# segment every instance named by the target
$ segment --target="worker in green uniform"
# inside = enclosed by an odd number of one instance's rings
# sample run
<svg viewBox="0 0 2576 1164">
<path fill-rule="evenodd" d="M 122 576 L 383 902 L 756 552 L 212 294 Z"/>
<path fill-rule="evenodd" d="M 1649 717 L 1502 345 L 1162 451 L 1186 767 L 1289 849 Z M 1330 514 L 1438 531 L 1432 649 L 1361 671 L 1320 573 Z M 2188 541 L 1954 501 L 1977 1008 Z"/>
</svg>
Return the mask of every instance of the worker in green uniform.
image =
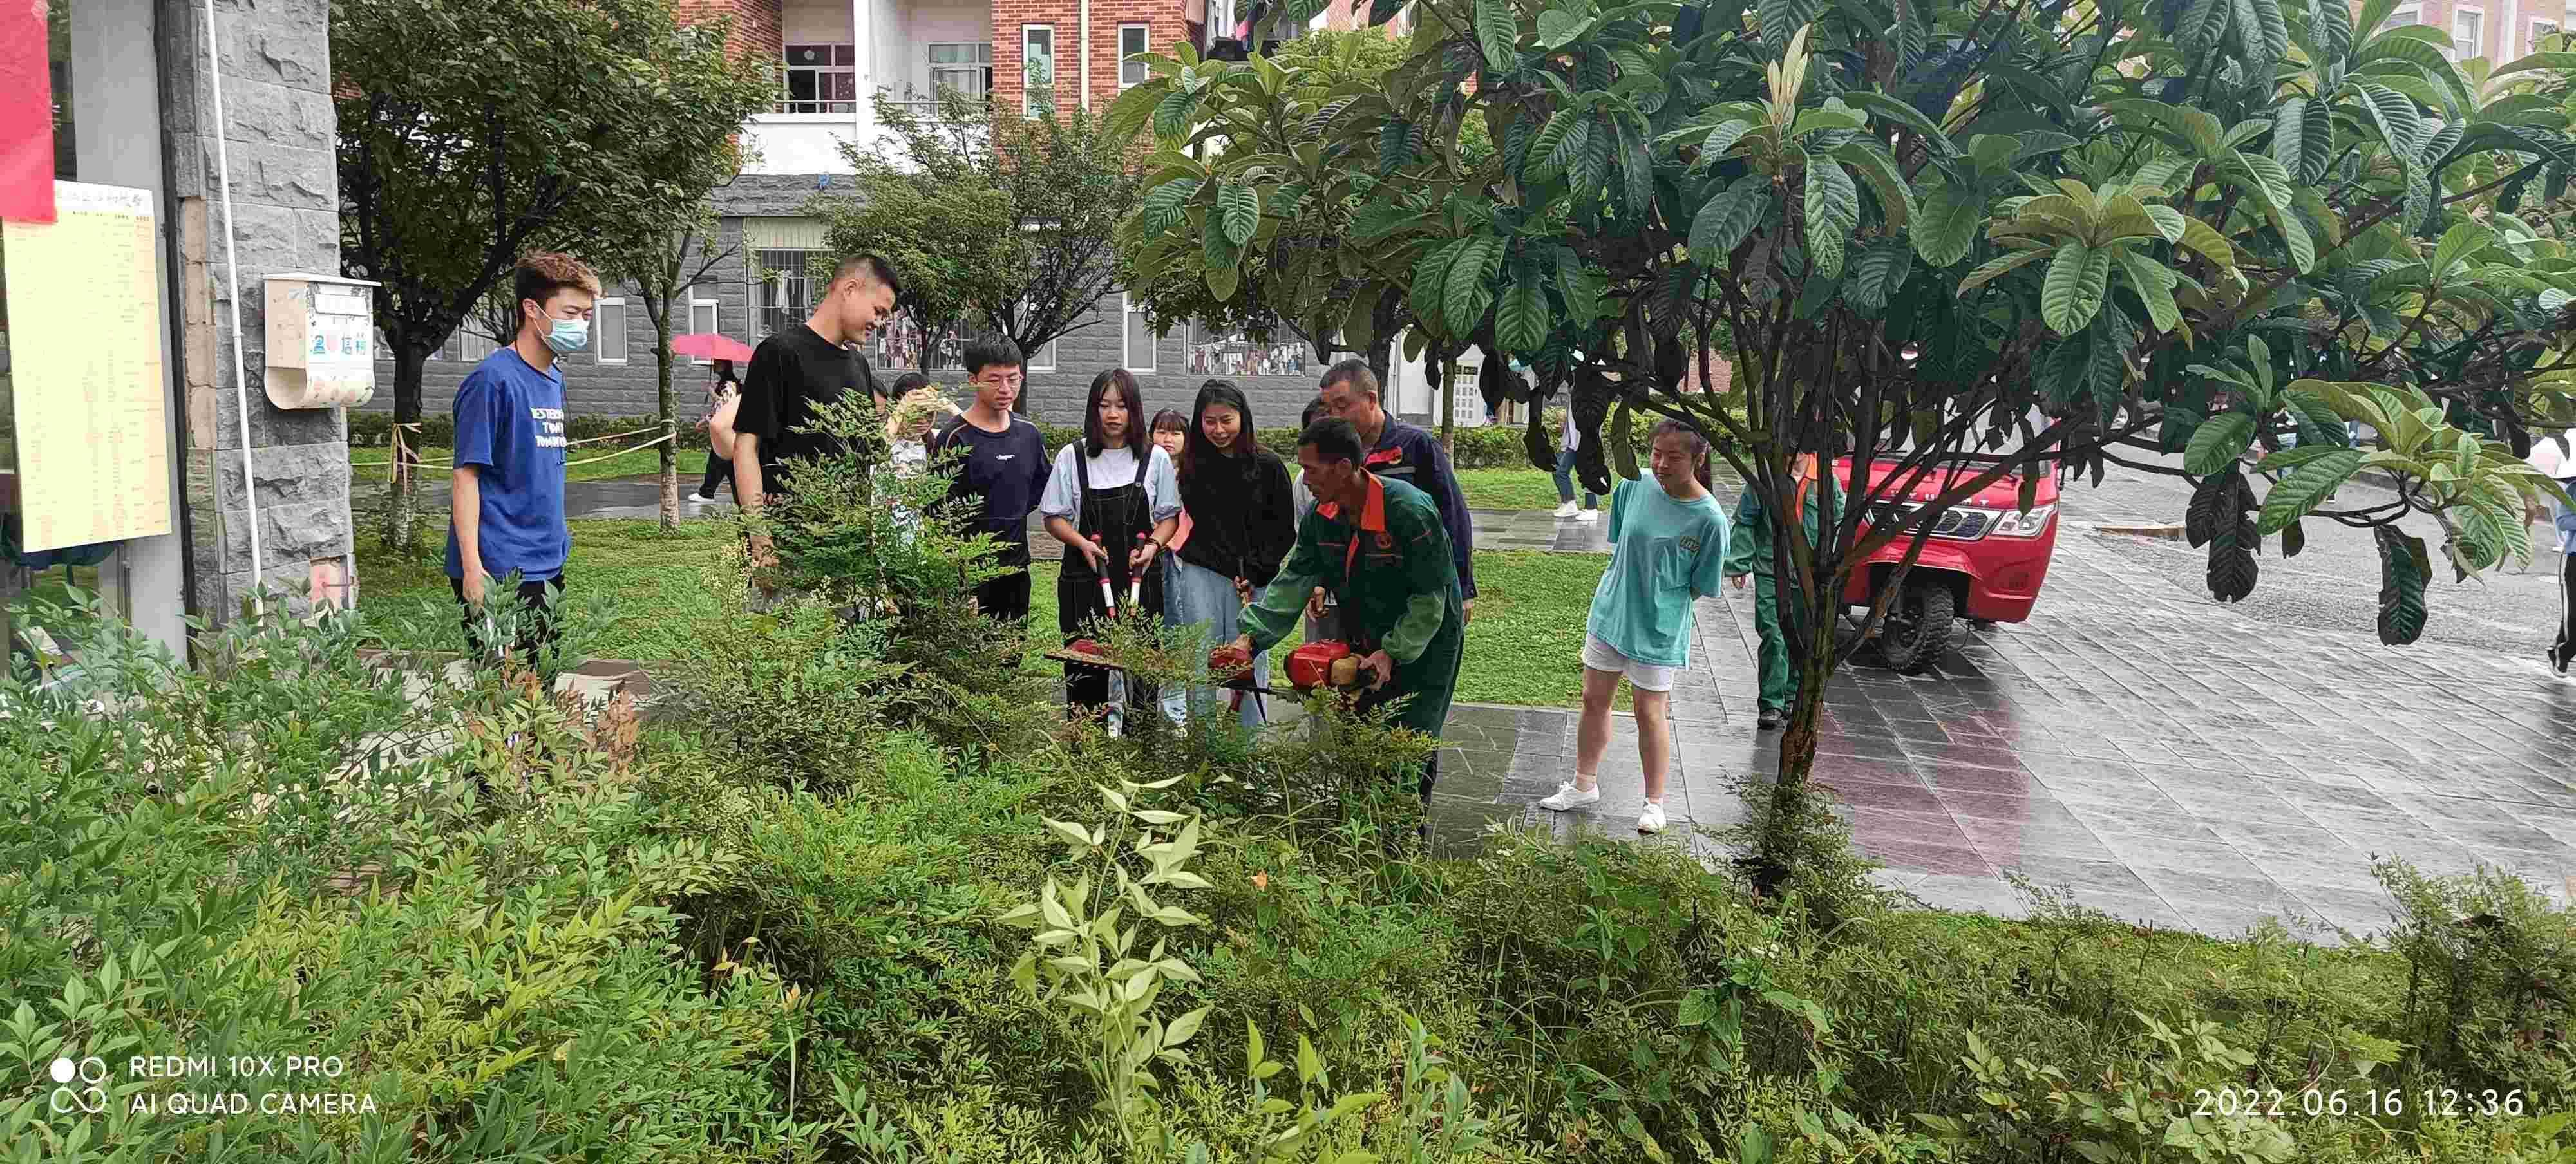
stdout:
<svg viewBox="0 0 2576 1164">
<path fill-rule="evenodd" d="M 1328 416 L 1309 425 L 1300 435 L 1301 479 L 1318 503 L 1299 525 L 1296 545 L 1272 582 L 1241 612 L 1239 650 L 1265 651 L 1289 635 L 1312 598 L 1328 592 L 1336 599 L 1342 628 L 1361 663 L 1362 711 L 1406 697 L 1395 722 L 1436 739 L 1441 735 L 1453 696 L 1463 650 L 1463 594 L 1445 525 L 1435 501 L 1409 484 L 1381 478 L 1365 469 L 1359 433 L 1349 421 Z M 1426 761 L 1419 790 L 1427 802 L 1436 774 L 1437 755 Z"/>
<path fill-rule="evenodd" d="M 1755 626 L 1759 642 L 1757 659 L 1759 680 L 1757 728 L 1766 730 L 1779 728 L 1785 720 L 1791 694 L 1798 684 L 1798 668 L 1790 658 L 1779 617 L 1775 573 L 1771 566 L 1776 529 L 1756 490 L 1745 488 L 1733 517 L 1733 536 L 1722 570 L 1738 590 L 1745 588 L 1747 575 L 1753 577 Z M 1802 454 L 1794 460 L 1791 472 L 1791 519 L 1800 521 L 1811 549 L 1819 544 L 1818 493 L 1831 484 L 1820 480 L 1813 454 Z"/>
</svg>

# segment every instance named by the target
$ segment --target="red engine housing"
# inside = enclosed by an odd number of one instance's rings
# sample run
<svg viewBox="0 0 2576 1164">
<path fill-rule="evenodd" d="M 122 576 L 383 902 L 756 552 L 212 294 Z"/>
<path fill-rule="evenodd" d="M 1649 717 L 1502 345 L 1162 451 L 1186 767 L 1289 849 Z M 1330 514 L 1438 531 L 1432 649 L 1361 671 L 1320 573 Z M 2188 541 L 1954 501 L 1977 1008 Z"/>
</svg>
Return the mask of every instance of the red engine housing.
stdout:
<svg viewBox="0 0 2576 1164">
<path fill-rule="evenodd" d="M 1348 643 L 1338 640 L 1324 640 L 1305 643 L 1289 654 L 1286 670 L 1291 686 L 1302 690 L 1330 685 L 1330 667 L 1337 660 L 1351 656 L 1353 652 Z"/>
</svg>

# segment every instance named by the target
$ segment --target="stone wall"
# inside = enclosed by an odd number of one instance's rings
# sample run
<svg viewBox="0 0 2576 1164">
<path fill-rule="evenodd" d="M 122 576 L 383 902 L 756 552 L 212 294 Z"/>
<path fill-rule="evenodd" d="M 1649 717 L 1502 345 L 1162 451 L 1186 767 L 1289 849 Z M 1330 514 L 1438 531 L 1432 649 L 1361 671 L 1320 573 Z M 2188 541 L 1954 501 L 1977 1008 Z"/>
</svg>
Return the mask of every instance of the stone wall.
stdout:
<svg viewBox="0 0 2576 1164">
<path fill-rule="evenodd" d="M 202 5 L 165 0 L 159 6 L 160 55 L 167 71 L 162 129 L 171 164 L 183 269 L 180 280 L 185 340 L 180 358 L 187 422 L 185 503 L 189 509 L 195 609 L 210 620 L 223 621 L 247 600 L 258 583 L 298 591 L 318 573 L 354 570 L 345 424 L 338 409 L 279 410 L 265 398 L 265 275 L 294 271 L 335 275 L 340 271 L 335 116 L 330 96 L 328 0 L 218 0 L 213 18 L 221 66 L 223 122 L 216 121 Z M 233 239 L 239 266 L 241 362 L 248 383 L 251 480 L 243 479 L 242 426 L 231 353 L 234 285 L 227 259 L 223 189 L 217 178 L 219 132 L 229 152 Z M 261 530 L 260 560 L 251 554 L 250 499 L 255 493 Z"/>
</svg>

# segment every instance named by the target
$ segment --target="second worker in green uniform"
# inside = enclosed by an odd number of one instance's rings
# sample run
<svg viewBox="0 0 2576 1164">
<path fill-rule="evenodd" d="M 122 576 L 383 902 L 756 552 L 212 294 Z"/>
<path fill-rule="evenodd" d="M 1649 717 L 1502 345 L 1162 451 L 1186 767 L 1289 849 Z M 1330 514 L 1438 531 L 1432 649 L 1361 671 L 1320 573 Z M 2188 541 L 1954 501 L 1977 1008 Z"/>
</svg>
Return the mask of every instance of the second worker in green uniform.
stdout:
<svg viewBox="0 0 2576 1164">
<path fill-rule="evenodd" d="M 1783 725 L 1798 682 L 1799 667 L 1791 658 L 1779 619 L 1773 555 L 1779 527 L 1750 486 L 1744 489 L 1732 521 L 1733 536 L 1722 570 L 1741 589 L 1748 574 L 1754 579 L 1758 674 L 1757 727 L 1766 731 Z M 1801 455 L 1793 465 L 1791 485 L 1791 519 L 1800 522 L 1811 550 L 1820 544 L 1819 515 L 1822 491 L 1833 488 L 1829 477 L 1820 478 L 1813 455 Z M 1792 601 L 1803 600 L 1793 586 Z M 1779 568 L 1784 575 L 1790 567 L 1784 561 Z"/>
<path fill-rule="evenodd" d="M 1309 425 L 1300 435 L 1301 481 L 1317 500 L 1316 509 L 1299 524 L 1296 545 L 1274 579 L 1240 615 L 1245 632 L 1235 645 L 1247 651 L 1265 651 L 1292 633 L 1315 588 L 1333 594 L 1350 647 L 1362 659 L 1363 711 L 1406 696 L 1395 722 L 1438 739 L 1453 698 L 1463 647 L 1463 595 L 1446 528 L 1431 497 L 1409 485 L 1377 477 L 1364 468 L 1357 430 L 1346 420 L 1326 418 Z M 1427 801 L 1436 774 L 1437 754 L 1425 763 L 1420 789 Z"/>
</svg>

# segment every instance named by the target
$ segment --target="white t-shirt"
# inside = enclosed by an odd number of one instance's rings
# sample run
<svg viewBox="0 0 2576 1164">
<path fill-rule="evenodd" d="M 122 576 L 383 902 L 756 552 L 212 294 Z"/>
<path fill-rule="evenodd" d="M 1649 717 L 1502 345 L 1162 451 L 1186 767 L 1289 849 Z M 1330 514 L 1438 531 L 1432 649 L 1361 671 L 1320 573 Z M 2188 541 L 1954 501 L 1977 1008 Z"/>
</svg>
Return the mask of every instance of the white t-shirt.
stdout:
<svg viewBox="0 0 2576 1164">
<path fill-rule="evenodd" d="M 1158 447 L 1148 445 L 1150 459 L 1141 470 L 1132 447 L 1110 448 L 1090 456 L 1086 467 L 1092 487 L 1104 489 L 1141 481 L 1149 502 L 1151 520 L 1158 522 L 1177 516 L 1181 509 L 1173 460 Z M 1076 441 L 1060 448 L 1038 508 L 1041 515 L 1078 520 L 1081 484 L 1074 461 L 1083 442 Z"/>
</svg>

